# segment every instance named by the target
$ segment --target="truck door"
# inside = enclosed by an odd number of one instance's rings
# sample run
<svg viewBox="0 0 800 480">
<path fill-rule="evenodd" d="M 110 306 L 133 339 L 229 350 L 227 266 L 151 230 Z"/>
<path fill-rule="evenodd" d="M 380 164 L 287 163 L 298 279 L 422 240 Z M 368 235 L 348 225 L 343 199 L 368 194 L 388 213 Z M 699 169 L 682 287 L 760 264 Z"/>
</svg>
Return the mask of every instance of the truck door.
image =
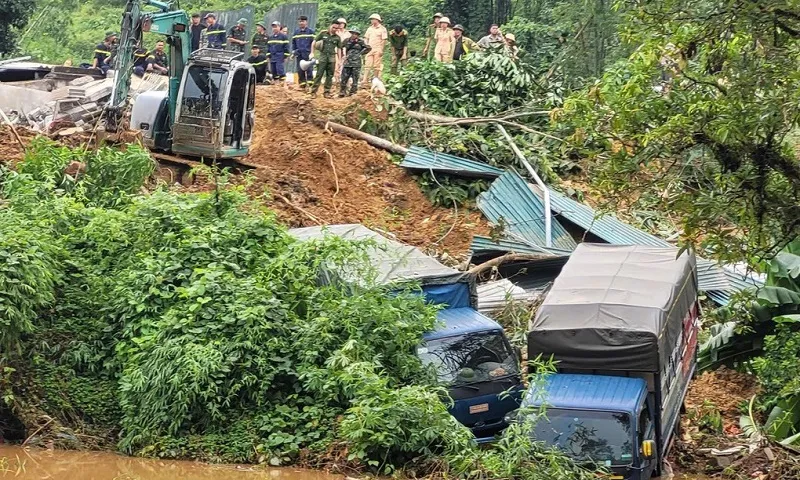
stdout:
<svg viewBox="0 0 800 480">
<path fill-rule="evenodd" d="M 638 458 L 639 464 L 641 471 L 641 479 L 643 480 L 651 478 L 655 471 L 660 461 L 660 453 L 655 455 L 654 459 L 645 459 L 642 454 L 642 446 L 645 440 L 655 440 L 655 423 L 653 415 L 653 410 L 650 405 L 652 401 L 649 396 L 645 401 L 639 414 L 637 424 L 637 442 L 636 449 L 639 453 Z"/>
</svg>

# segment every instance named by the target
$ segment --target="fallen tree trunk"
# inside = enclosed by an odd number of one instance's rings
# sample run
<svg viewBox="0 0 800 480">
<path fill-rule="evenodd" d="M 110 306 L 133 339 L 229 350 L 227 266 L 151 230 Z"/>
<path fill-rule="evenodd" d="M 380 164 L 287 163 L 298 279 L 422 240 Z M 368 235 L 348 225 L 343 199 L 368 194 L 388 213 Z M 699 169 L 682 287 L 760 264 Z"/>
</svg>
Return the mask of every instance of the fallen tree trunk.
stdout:
<svg viewBox="0 0 800 480">
<path fill-rule="evenodd" d="M 483 263 L 468 270 L 468 273 L 472 275 L 477 275 L 487 270 L 505 263 L 510 262 L 521 261 L 538 260 L 546 258 L 553 258 L 553 255 L 543 254 L 506 253 L 506 254 Z"/>
<path fill-rule="evenodd" d="M 408 149 L 400 145 L 384 139 L 334 122 L 329 121 L 324 124 L 324 128 L 331 131 L 344 134 L 356 139 L 364 141 L 375 147 L 383 149 L 393 153 L 404 155 L 408 154 Z"/>
</svg>

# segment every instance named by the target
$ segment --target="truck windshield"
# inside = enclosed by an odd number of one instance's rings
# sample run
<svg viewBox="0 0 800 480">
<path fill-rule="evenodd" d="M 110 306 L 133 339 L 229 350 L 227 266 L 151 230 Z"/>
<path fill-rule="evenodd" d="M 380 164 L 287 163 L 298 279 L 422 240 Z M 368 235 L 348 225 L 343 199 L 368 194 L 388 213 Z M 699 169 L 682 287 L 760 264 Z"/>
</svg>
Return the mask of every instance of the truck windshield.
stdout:
<svg viewBox="0 0 800 480">
<path fill-rule="evenodd" d="M 425 366 L 432 366 L 435 370 L 441 384 L 455 386 L 488 381 L 519 373 L 516 358 L 502 332 L 494 331 L 486 331 L 426 341 L 417 350 L 418 355 Z"/>
<path fill-rule="evenodd" d="M 631 464 L 633 459 L 632 434 L 630 418 L 628 414 L 613 412 L 602 412 L 567 410 L 548 407 L 544 417 L 538 420 L 532 434 L 535 439 L 544 442 L 557 448 L 578 462 L 585 462 L 589 461 L 606 466 Z"/>
<path fill-rule="evenodd" d="M 228 72 L 221 69 L 213 69 L 204 66 L 194 65 L 189 68 L 184 88 L 181 106 L 181 116 L 186 115 L 194 117 L 211 118 L 218 118 L 221 110 L 224 96 L 224 90 L 227 82 Z"/>
</svg>

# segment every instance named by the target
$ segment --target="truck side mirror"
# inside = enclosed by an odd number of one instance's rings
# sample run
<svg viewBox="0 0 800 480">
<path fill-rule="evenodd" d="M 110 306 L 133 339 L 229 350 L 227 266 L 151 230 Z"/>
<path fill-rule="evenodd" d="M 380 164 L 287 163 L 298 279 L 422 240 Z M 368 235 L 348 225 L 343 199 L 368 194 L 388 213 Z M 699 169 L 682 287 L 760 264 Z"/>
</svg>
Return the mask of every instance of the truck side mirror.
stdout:
<svg viewBox="0 0 800 480">
<path fill-rule="evenodd" d="M 643 459 L 647 460 L 651 460 L 655 458 L 655 440 L 643 440 L 641 447 L 641 451 Z"/>
</svg>

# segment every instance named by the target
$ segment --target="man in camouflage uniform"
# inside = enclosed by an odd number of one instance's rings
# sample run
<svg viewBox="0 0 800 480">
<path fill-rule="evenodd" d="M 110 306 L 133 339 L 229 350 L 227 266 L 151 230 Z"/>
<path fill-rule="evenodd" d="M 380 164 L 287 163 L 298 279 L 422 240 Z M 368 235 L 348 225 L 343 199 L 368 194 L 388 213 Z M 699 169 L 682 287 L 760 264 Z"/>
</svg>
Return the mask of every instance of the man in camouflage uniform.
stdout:
<svg viewBox="0 0 800 480">
<path fill-rule="evenodd" d="M 325 77 L 324 94 L 326 98 L 332 98 L 331 91 L 335 69 L 336 54 L 342 46 L 340 37 L 338 35 L 336 29 L 339 23 L 333 22 L 327 31 L 321 32 L 315 37 L 315 44 L 320 52 L 317 75 L 316 75 L 312 89 L 312 97 L 315 97 L 323 77 Z"/>
<path fill-rule="evenodd" d="M 251 46 L 258 45 L 260 52 L 265 54 L 267 51 L 267 47 L 269 38 L 266 27 L 261 21 L 256 24 L 256 33 L 252 36 Z"/>
<path fill-rule="evenodd" d="M 344 46 L 346 52 L 341 77 L 341 84 L 340 97 L 346 96 L 347 92 L 348 81 L 352 78 L 352 85 L 350 88 L 350 95 L 354 95 L 357 91 L 362 63 L 362 59 L 371 51 L 371 47 L 364 42 L 360 37 L 360 31 L 356 26 L 348 30 L 351 35 L 346 42 Z"/>
<path fill-rule="evenodd" d="M 237 25 L 230 29 L 228 37 L 228 46 L 231 51 L 243 52 L 246 44 L 246 31 L 247 19 L 242 18 L 238 20 Z"/>
</svg>

